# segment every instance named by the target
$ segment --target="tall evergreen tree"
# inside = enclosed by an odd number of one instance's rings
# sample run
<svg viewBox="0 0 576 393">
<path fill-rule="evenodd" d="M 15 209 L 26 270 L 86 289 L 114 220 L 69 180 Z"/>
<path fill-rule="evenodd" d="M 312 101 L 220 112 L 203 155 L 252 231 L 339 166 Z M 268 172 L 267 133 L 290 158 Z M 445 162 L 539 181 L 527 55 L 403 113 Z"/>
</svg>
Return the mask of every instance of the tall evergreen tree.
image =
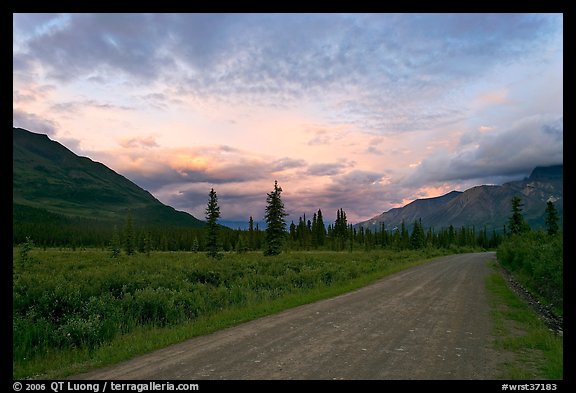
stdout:
<svg viewBox="0 0 576 393">
<path fill-rule="evenodd" d="M 314 236 L 316 236 L 318 246 L 319 245 L 320 246 L 324 245 L 325 240 L 326 236 L 326 230 L 321 210 L 319 209 L 317 214 L 316 229 Z"/>
<path fill-rule="evenodd" d="M 218 198 L 216 193 L 213 188 L 212 188 L 209 194 L 209 199 L 206 210 L 207 230 L 207 235 L 206 248 L 208 256 L 214 258 L 218 257 L 218 226 L 217 221 L 220 216 L 220 209 L 218 205 Z"/>
<path fill-rule="evenodd" d="M 297 231 L 296 226 L 293 221 L 292 221 L 289 227 L 289 229 L 290 239 L 294 242 L 296 242 L 297 238 Z"/>
<path fill-rule="evenodd" d="M 333 233 L 336 240 L 337 250 L 343 250 L 345 247 L 346 238 L 348 237 L 348 227 L 347 223 L 346 214 L 344 210 L 341 207 L 337 212 L 336 220 L 334 224 Z"/>
<path fill-rule="evenodd" d="M 315 212 L 313 215 L 312 223 L 310 231 L 311 239 L 311 244 L 314 249 L 316 249 L 318 245 L 317 230 L 317 215 Z"/>
<path fill-rule="evenodd" d="M 253 218 L 251 215 L 249 218 L 248 238 L 248 247 L 251 251 L 255 249 L 255 242 L 254 223 Z"/>
<path fill-rule="evenodd" d="M 299 232 L 300 246 L 303 247 L 307 245 L 308 235 L 308 233 L 306 223 L 306 217 L 304 213 L 304 218 L 300 217 L 299 220 L 298 230 Z"/>
<path fill-rule="evenodd" d="M 522 207 L 523 205 L 520 197 L 515 196 L 511 199 L 512 209 L 512 213 L 509 219 L 509 229 L 512 234 L 517 234 L 528 231 L 530 229 L 527 223 L 526 223 L 522 214 Z"/>
<path fill-rule="evenodd" d="M 267 194 L 267 204 L 265 212 L 265 219 L 267 224 L 266 233 L 266 248 L 263 254 L 268 256 L 281 254 L 282 249 L 285 236 L 286 223 L 284 218 L 288 215 L 285 211 L 284 204 L 281 197 L 282 188 L 278 186 L 277 180 L 275 182 L 273 191 Z"/>
<path fill-rule="evenodd" d="M 383 248 L 388 246 L 389 240 L 389 236 L 384 222 L 381 223 L 380 237 L 380 241 L 381 245 Z"/>
<path fill-rule="evenodd" d="M 559 232 L 558 219 L 558 214 L 553 202 L 548 200 L 545 212 L 546 216 L 545 221 L 546 226 L 548 235 L 555 235 Z"/>
<path fill-rule="evenodd" d="M 410 243 L 412 248 L 415 249 L 419 249 L 424 248 L 425 242 L 425 235 L 421 221 L 421 218 L 420 220 L 416 220 L 414 221 L 412 233 L 410 237 Z"/>
<path fill-rule="evenodd" d="M 400 249 L 405 250 L 403 249 L 408 249 L 410 245 L 410 239 L 408 231 L 405 224 L 404 220 L 403 219 L 401 223 L 400 238 Z"/>
<path fill-rule="evenodd" d="M 456 239 L 456 235 L 455 230 L 452 224 L 451 223 L 448 229 L 447 240 L 447 247 L 455 243 Z"/>
</svg>

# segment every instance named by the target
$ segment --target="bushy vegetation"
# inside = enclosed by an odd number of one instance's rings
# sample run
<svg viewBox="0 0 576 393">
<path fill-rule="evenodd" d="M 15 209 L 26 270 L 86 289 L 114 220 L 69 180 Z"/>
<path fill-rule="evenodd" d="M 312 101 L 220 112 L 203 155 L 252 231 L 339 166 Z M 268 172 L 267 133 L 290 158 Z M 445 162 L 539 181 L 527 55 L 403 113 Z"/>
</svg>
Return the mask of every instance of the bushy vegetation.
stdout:
<svg viewBox="0 0 576 393">
<path fill-rule="evenodd" d="M 520 283 L 546 303 L 552 306 L 557 313 L 562 314 L 563 306 L 563 239 L 562 234 L 550 235 L 542 231 L 531 231 L 506 237 L 497 250 L 497 257 L 501 264 L 515 276 Z"/>
<path fill-rule="evenodd" d="M 497 257 L 503 267 L 513 274 L 515 278 L 544 303 L 552 307 L 557 314 L 563 315 L 563 237 L 561 229 L 558 223 L 559 217 L 553 202 L 548 201 L 545 210 L 547 231 L 532 231 L 530 227 L 525 221 L 522 214 L 522 205 L 520 197 L 514 197 L 511 201 L 512 213 L 509 219 L 511 233 L 507 235 L 497 249 Z"/>
<path fill-rule="evenodd" d="M 122 255 L 112 258 L 109 252 L 100 250 L 68 251 L 32 249 L 26 251 L 29 260 L 35 261 L 24 266 L 20 263 L 18 250 L 14 250 L 13 315 L 13 360 L 15 376 L 23 377 L 21 368 L 27 363 L 48 353 L 76 349 L 92 351 L 121 335 L 125 335 L 137 329 L 174 326 L 198 318 L 212 315 L 228 309 L 269 303 L 281 298 L 344 285 L 357 278 L 372 277 L 398 270 L 425 258 L 448 253 L 448 251 L 430 248 L 426 250 L 397 252 L 389 251 L 343 253 L 331 252 L 311 252 L 286 253 L 272 257 L 264 257 L 262 253 L 224 254 L 222 260 L 214 260 L 203 253 L 181 252 L 152 252 L 150 256 L 144 254 Z"/>
</svg>

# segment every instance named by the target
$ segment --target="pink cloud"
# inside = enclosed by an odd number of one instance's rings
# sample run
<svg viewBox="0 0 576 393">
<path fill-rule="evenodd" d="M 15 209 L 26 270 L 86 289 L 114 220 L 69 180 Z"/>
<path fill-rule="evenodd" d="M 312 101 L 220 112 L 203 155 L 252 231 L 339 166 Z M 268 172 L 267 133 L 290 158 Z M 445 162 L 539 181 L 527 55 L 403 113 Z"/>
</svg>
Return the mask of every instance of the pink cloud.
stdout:
<svg viewBox="0 0 576 393">
<path fill-rule="evenodd" d="M 476 97 L 476 101 L 483 105 L 494 105 L 509 104 L 510 102 L 509 97 L 508 99 L 509 92 L 507 88 L 503 88 L 497 90 L 487 91 L 482 93 Z"/>
</svg>

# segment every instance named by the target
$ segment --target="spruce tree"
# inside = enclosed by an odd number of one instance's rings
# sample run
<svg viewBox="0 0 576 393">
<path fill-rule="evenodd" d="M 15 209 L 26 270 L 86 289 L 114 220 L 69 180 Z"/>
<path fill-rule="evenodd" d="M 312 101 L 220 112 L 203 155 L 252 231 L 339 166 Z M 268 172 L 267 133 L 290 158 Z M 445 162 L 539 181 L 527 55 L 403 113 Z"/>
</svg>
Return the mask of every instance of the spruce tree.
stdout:
<svg viewBox="0 0 576 393">
<path fill-rule="evenodd" d="M 347 221 L 346 214 L 341 207 L 337 212 L 337 216 L 334 225 L 333 232 L 337 242 L 337 250 L 343 250 L 345 247 L 346 238 L 348 237 L 348 226 Z"/>
<path fill-rule="evenodd" d="M 255 243 L 254 224 L 253 218 L 251 215 L 249 218 L 248 238 L 248 246 L 249 250 L 254 250 L 255 248 Z"/>
<path fill-rule="evenodd" d="M 415 220 L 413 226 L 412 235 L 411 233 L 410 239 L 411 247 L 414 249 L 419 249 L 424 248 L 425 242 L 425 235 L 422 224 L 421 219 L 419 220 Z"/>
<path fill-rule="evenodd" d="M 301 248 L 304 246 L 305 240 L 305 225 L 304 221 L 301 216 L 300 218 L 299 216 L 299 222 L 296 231 L 298 242 L 299 247 Z"/>
<path fill-rule="evenodd" d="M 517 234 L 529 231 L 529 227 L 527 223 L 526 223 L 522 214 L 522 207 L 523 205 L 520 197 L 516 196 L 511 199 L 512 209 L 512 213 L 509 219 L 509 227 L 511 234 Z"/>
<path fill-rule="evenodd" d="M 285 236 L 286 224 L 284 217 L 288 215 L 285 211 L 284 205 L 281 196 L 282 188 L 278 186 L 278 182 L 275 180 L 273 192 L 267 193 L 267 204 L 265 212 L 265 219 L 267 224 L 266 233 L 266 248 L 263 254 L 267 256 L 277 255 L 281 253 Z"/>
<path fill-rule="evenodd" d="M 557 234 L 559 230 L 558 221 L 558 214 L 554 205 L 552 201 L 548 201 L 545 212 L 546 214 L 545 222 L 547 230 L 548 235 L 552 236 Z"/>
<path fill-rule="evenodd" d="M 403 219 L 401 223 L 400 238 L 400 249 L 405 250 L 403 249 L 408 249 L 410 244 L 410 239 L 408 231 L 405 224 L 404 220 Z"/>
<path fill-rule="evenodd" d="M 296 226 L 293 221 L 292 221 L 289 228 L 290 239 L 294 242 L 296 242 L 297 238 L 297 231 Z"/>
<path fill-rule="evenodd" d="M 218 257 L 218 226 L 217 221 L 220 216 L 220 209 L 218 205 L 218 198 L 216 193 L 213 188 L 212 188 L 209 194 L 209 199 L 206 210 L 207 230 L 207 240 L 206 247 L 208 256 L 214 258 Z"/>
<path fill-rule="evenodd" d="M 388 246 L 389 240 L 388 233 L 384 222 L 381 223 L 380 238 L 380 242 L 382 247 L 384 248 Z"/>
<path fill-rule="evenodd" d="M 318 244 L 317 239 L 317 215 L 315 212 L 313 215 L 312 223 L 310 231 L 311 240 L 311 244 L 314 249 L 317 249 Z"/>
<path fill-rule="evenodd" d="M 326 231 L 321 210 L 319 208 L 317 215 L 316 226 L 316 230 L 314 234 L 316 238 L 316 243 L 320 246 L 324 245 L 325 240 L 326 236 Z"/>
</svg>

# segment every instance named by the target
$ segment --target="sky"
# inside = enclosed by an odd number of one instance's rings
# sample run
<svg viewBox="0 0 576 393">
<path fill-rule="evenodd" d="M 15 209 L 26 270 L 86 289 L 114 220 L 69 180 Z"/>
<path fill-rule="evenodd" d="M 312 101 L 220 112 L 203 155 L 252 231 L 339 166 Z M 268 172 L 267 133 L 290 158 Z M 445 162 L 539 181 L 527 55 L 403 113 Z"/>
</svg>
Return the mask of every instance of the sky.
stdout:
<svg viewBox="0 0 576 393">
<path fill-rule="evenodd" d="M 278 180 L 289 222 L 322 209 L 325 222 L 334 221 L 338 209 L 343 208 L 350 223 L 357 223 L 420 198 L 433 197 L 483 184 L 498 184 L 527 177 L 535 166 L 563 164 L 563 14 L 13 14 L 13 125 L 47 135 L 79 155 L 101 162 L 152 193 L 158 200 L 203 220 L 211 187 L 217 192 L 222 222 L 247 222 L 250 215 L 257 221 L 263 220 L 267 194 Z"/>
</svg>

